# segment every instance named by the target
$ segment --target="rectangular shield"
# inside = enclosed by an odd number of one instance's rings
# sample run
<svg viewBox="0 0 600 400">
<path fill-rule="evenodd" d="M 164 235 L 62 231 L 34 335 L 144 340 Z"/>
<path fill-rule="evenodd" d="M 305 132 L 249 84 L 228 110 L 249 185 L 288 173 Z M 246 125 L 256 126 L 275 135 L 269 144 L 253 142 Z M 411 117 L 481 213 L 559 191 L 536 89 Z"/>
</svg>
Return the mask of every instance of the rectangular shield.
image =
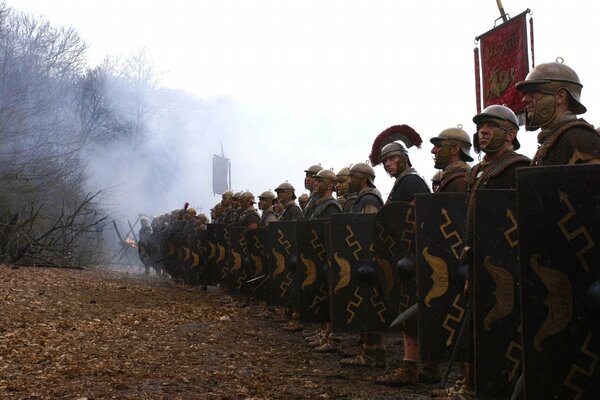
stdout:
<svg viewBox="0 0 600 400">
<path fill-rule="evenodd" d="M 268 232 L 269 254 L 269 297 L 273 305 L 298 306 L 297 292 L 296 287 L 297 282 L 296 261 L 296 221 L 277 221 L 269 224 Z"/>
<path fill-rule="evenodd" d="M 256 229 L 248 229 L 245 231 L 246 243 L 248 253 L 249 273 L 249 285 L 250 293 L 254 294 L 259 299 L 263 300 L 266 296 L 266 281 L 268 276 L 267 255 L 267 250 L 268 246 L 267 239 L 267 228 L 258 228 Z"/>
<path fill-rule="evenodd" d="M 386 328 L 392 323 L 397 316 L 416 303 L 416 280 L 414 255 L 415 251 L 415 207 L 408 203 L 398 201 L 386 204 L 376 215 L 374 223 L 373 242 L 376 264 L 377 278 L 383 294 L 383 300 L 386 306 Z M 413 336 L 417 336 L 417 323 L 414 319 L 402 324 L 401 328 Z M 400 275 L 397 270 L 397 265 L 400 261 L 404 268 Z"/>
<path fill-rule="evenodd" d="M 328 267 L 327 263 L 328 257 L 326 242 L 326 220 L 298 220 L 296 224 L 297 254 L 298 265 L 297 272 L 297 278 L 299 290 L 300 321 L 305 322 L 327 322 L 329 318 Z"/>
<path fill-rule="evenodd" d="M 205 256 L 207 244 L 207 231 L 205 230 L 194 229 L 189 235 L 189 254 L 188 261 L 190 270 L 191 278 L 190 280 L 192 285 L 205 284 L 205 279 L 203 275 L 205 268 L 205 262 L 206 258 Z"/>
<path fill-rule="evenodd" d="M 329 277 L 331 298 L 330 305 L 330 316 L 333 332 L 366 332 L 383 331 L 386 327 L 386 315 L 387 309 L 383 299 L 382 289 L 377 278 L 377 274 L 373 250 L 373 225 L 375 218 L 375 214 L 338 214 L 330 217 L 330 273 Z"/>
<path fill-rule="evenodd" d="M 466 199 L 464 194 L 456 193 L 438 193 L 416 195 L 416 255 L 417 267 L 419 343 L 420 356 L 423 361 L 440 362 L 447 361 L 454 350 L 460 329 L 466 315 L 466 300 L 463 295 L 464 287 L 464 280 L 457 279 L 456 274 L 460 253 L 464 245 L 463 240 L 466 211 Z"/>
<path fill-rule="evenodd" d="M 247 228 L 240 226 L 229 226 L 227 229 L 229 233 L 229 251 L 227 264 L 229 269 L 227 288 L 229 293 L 236 295 L 237 294 L 244 294 L 248 292 L 248 287 L 246 284 L 250 277 L 251 272 L 247 262 L 248 258 L 247 252 L 246 239 L 244 232 Z"/>
<path fill-rule="evenodd" d="M 582 165 L 527 168 L 517 171 L 520 240 L 521 296 L 522 301 L 525 392 L 526 398 L 569 399 L 600 399 L 600 321 L 599 308 L 600 271 L 600 165 Z"/>
<path fill-rule="evenodd" d="M 218 277 L 219 285 L 226 286 L 228 280 L 229 272 L 227 261 L 229 256 L 229 233 L 228 229 L 229 225 L 225 224 L 215 224 L 215 230 L 216 255 L 215 264 L 215 271 Z"/>
<path fill-rule="evenodd" d="M 510 398 L 522 370 L 522 353 L 520 299 L 518 284 L 519 280 L 518 249 L 519 241 L 517 215 L 516 190 L 477 190 L 475 194 L 474 256 L 474 302 L 473 307 L 475 339 L 475 386 L 477 395 L 482 398 Z"/>
<path fill-rule="evenodd" d="M 206 284 L 210 285 L 214 285 L 218 284 L 220 278 L 220 274 L 217 269 L 217 260 L 219 255 L 217 243 L 216 228 L 216 224 L 208 224 L 206 232 L 207 239 L 206 260 L 205 266 L 203 274 Z"/>
</svg>

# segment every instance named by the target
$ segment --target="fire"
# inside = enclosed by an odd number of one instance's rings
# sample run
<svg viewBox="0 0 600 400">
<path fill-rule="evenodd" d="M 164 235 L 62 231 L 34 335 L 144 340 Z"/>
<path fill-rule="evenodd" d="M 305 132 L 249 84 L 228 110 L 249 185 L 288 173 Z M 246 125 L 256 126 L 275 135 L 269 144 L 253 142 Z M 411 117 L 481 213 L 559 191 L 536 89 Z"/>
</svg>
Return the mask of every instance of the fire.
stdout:
<svg viewBox="0 0 600 400">
<path fill-rule="evenodd" d="M 128 237 L 124 241 L 124 243 L 134 248 L 137 248 L 138 246 L 136 241 Z"/>
</svg>

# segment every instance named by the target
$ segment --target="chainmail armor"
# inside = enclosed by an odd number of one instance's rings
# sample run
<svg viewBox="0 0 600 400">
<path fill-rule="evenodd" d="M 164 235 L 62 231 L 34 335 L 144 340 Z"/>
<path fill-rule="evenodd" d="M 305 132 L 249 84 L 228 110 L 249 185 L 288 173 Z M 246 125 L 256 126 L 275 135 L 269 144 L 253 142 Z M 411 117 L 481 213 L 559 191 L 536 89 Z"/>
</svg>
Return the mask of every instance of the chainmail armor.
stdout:
<svg viewBox="0 0 600 400">
<path fill-rule="evenodd" d="M 538 136 L 538 141 L 540 145 L 531 163 L 532 166 L 555 165 L 565 165 L 585 161 L 577 157 L 580 154 L 584 154 L 592 158 L 600 159 L 600 134 L 592 126 L 582 119 L 567 118 L 563 120 L 556 126 L 546 130 L 542 130 Z"/>
</svg>

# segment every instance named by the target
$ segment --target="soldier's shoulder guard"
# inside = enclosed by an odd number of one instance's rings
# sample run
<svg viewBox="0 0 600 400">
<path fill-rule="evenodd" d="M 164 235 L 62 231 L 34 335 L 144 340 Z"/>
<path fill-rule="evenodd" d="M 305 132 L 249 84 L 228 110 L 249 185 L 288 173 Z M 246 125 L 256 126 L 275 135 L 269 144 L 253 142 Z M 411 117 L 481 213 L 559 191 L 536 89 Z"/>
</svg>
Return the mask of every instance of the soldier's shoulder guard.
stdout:
<svg viewBox="0 0 600 400">
<path fill-rule="evenodd" d="M 577 160 L 571 160 L 578 157 L 576 153 L 589 153 L 590 158 L 600 157 L 600 133 L 594 129 L 594 127 L 583 119 L 577 119 L 561 125 L 548 135 L 540 145 L 530 165 L 555 165 L 576 163 Z"/>
</svg>

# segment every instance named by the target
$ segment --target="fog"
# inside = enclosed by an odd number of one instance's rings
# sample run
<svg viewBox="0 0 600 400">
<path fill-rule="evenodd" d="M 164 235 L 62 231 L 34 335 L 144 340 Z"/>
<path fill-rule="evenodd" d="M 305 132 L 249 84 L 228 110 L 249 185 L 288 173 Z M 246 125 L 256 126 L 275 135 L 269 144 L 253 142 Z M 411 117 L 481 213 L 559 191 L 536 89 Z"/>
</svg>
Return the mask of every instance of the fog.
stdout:
<svg viewBox="0 0 600 400">
<path fill-rule="evenodd" d="M 157 74 L 157 84 L 146 95 L 148 109 L 143 134 L 136 142 L 89 150 L 87 171 L 90 189 L 109 188 L 105 206 L 125 218 L 135 221 L 139 213 L 157 214 L 182 207 L 185 202 L 205 213 L 220 199 L 212 194 L 212 155 L 222 153 L 231 160 L 232 190 L 250 190 L 256 195 L 287 180 L 301 193 L 305 169 L 314 163 L 335 170 L 367 159 L 374 137 L 392 124 L 408 124 L 422 135 L 424 142 L 421 149 L 409 149 L 412 164 L 428 182 L 434 172 L 429 139 L 445 128 L 462 125 L 467 132 L 474 133 L 475 95 L 473 56 L 474 38 L 492 28 L 499 15 L 495 1 L 490 1 L 350 2 L 235 1 L 215 2 L 125 2 L 83 2 L 24 0 L 7 2 L 14 7 L 39 14 L 56 24 L 73 25 L 90 46 L 89 65 L 98 65 L 106 56 L 131 54 L 144 48 Z M 600 66 L 593 29 L 600 7 L 596 1 L 504 1 L 505 11 L 515 16 L 529 7 L 534 13 L 535 63 L 554 61 L 558 55 L 577 71 L 584 86 L 582 100 L 589 110 L 585 117 L 591 124 L 600 124 L 600 83 L 596 76 Z M 520 131 L 521 152 L 532 157 L 536 147 L 536 133 Z M 393 183 L 379 165 L 375 182 L 385 196 Z"/>
</svg>

